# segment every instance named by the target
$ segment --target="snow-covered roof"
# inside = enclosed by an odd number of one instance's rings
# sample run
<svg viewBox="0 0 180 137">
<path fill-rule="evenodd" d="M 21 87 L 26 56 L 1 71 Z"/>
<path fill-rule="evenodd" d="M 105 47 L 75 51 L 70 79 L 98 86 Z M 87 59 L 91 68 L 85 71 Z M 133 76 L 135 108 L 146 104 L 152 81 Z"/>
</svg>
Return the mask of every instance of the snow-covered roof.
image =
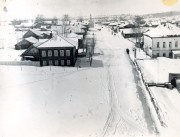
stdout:
<svg viewBox="0 0 180 137">
<path fill-rule="evenodd" d="M 152 29 L 149 31 L 143 34 L 148 36 L 151 37 L 172 37 L 177 36 L 175 37 L 179 36 L 180 38 L 180 28 L 179 28 L 172 24 L 168 23 L 164 25 L 161 25 L 153 29 Z"/>
<path fill-rule="evenodd" d="M 29 42 L 34 44 L 38 42 L 38 40 L 36 38 L 32 37 L 27 37 L 29 38 L 25 38 L 25 40 L 29 41 Z"/>
<path fill-rule="evenodd" d="M 128 34 L 137 33 L 143 33 L 149 30 L 147 29 L 149 28 L 143 27 L 139 27 L 141 28 L 133 28 L 121 29 L 121 32 L 122 30 L 124 34 Z"/>
<path fill-rule="evenodd" d="M 75 45 L 76 49 L 78 47 L 78 43 L 77 42 L 70 39 L 64 37 L 60 35 L 58 35 L 54 37 L 38 46 L 38 48 L 42 48 L 53 47 L 74 47 Z"/>
<path fill-rule="evenodd" d="M 24 22 L 20 24 L 20 26 L 29 27 L 33 26 L 34 25 L 33 22 L 25 22 L 27 23 Z"/>
<path fill-rule="evenodd" d="M 89 31 L 94 32 L 92 31 L 97 31 L 97 29 L 95 28 L 89 28 Z"/>
<path fill-rule="evenodd" d="M 52 21 L 44 21 L 45 24 L 52 24 Z"/>
<path fill-rule="evenodd" d="M 78 33 L 85 33 L 85 30 L 82 29 L 81 26 L 71 26 L 70 25 L 69 30 L 71 30 L 71 32 Z"/>
<path fill-rule="evenodd" d="M 73 33 L 68 33 L 67 36 L 69 38 L 77 38 L 78 36 L 78 35 L 72 32 Z"/>
<path fill-rule="evenodd" d="M 42 37 L 42 35 L 40 31 L 36 29 L 32 29 L 28 30 L 30 31 L 37 35 L 38 36 Z"/>
<path fill-rule="evenodd" d="M 116 22 L 112 22 L 114 23 L 110 23 L 109 26 L 117 26 L 119 24 Z"/>
<path fill-rule="evenodd" d="M 85 36 L 86 40 L 88 38 L 94 38 L 94 35 L 89 35 L 91 34 Z"/>
</svg>

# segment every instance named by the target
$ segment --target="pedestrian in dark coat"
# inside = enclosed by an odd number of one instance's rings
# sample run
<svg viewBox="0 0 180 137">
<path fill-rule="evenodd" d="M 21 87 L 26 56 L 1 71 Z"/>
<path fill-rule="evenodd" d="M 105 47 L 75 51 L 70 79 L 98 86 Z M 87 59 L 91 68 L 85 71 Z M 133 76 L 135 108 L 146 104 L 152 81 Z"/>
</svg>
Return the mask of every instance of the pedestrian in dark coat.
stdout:
<svg viewBox="0 0 180 137">
<path fill-rule="evenodd" d="M 176 83 L 176 78 L 174 77 L 171 81 L 171 86 L 172 84 L 174 88 L 175 87 L 177 86 Z"/>
<path fill-rule="evenodd" d="M 126 51 L 128 55 L 129 53 L 129 49 L 127 47 Z"/>
</svg>

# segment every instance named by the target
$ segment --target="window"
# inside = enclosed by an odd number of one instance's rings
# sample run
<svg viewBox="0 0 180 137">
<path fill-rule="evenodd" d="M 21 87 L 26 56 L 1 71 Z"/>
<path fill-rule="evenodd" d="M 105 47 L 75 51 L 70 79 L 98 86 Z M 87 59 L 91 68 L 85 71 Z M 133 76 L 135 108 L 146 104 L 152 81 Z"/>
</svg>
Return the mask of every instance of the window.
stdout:
<svg viewBox="0 0 180 137">
<path fill-rule="evenodd" d="M 70 50 L 66 50 L 66 56 L 70 56 Z"/>
<path fill-rule="evenodd" d="M 49 60 L 49 65 L 52 66 L 53 64 L 52 60 Z"/>
<path fill-rule="evenodd" d="M 55 66 L 59 66 L 59 61 L 57 60 L 55 60 Z"/>
<path fill-rule="evenodd" d="M 47 64 L 46 60 L 43 60 L 43 66 L 47 66 Z"/>
<path fill-rule="evenodd" d="M 46 57 L 46 51 L 43 50 L 42 53 L 42 57 Z"/>
<path fill-rule="evenodd" d="M 60 56 L 64 56 L 64 50 L 60 50 Z"/>
<path fill-rule="evenodd" d="M 157 48 L 159 48 L 159 42 L 157 42 Z"/>
<path fill-rule="evenodd" d="M 54 50 L 54 56 L 56 56 L 57 58 L 58 54 L 58 50 Z"/>
<path fill-rule="evenodd" d="M 177 49 L 178 45 L 178 41 L 175 42 L 175 46 Z"/>
<path fill-rule="evenodd" d="M 166 53 L 163 53 L 163 57 L 166 57 Z"/>
<path fill-rule="evenodd" d="M 169 48 L 172 48 L 172 42 L 169 42 Z"/>
<path fill-rule="evenodd" d="M 64 66 L 64 60 L 61 60 L 61 66 Z"/>
<path fill-rule="evenodd" d="M 68 66 L 72 63 L 71 62 L 70 60 L 67 60 L 67 64 Z"/>
<path fill-rule="evenodd" d="M 156 56 L 159 57 L 159 53 L 157 53 Z"/>
<path fill-rule="evenodd" d="M 52 50 L 48 50 L 48 56 L 51 57 L 52 55 Z"/>
<path fill-rule="evenodd" d="M 163 42 L 163 48 L 166 48 L 166 44 L 167 43 Z"/>
</svg>

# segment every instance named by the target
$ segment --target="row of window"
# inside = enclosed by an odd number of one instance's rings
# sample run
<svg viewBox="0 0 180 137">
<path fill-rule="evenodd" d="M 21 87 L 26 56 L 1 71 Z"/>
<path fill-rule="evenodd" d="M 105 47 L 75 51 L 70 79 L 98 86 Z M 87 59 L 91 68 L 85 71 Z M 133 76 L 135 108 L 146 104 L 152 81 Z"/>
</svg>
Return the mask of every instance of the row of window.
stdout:
<svg viewBox="0 0 180 137">
<path fill-rule="evenodd" d="M 50 60 L 46 61 L 48 60 L 43 60 L 42 63 L 43 66 L 49 66 L 47 65 L 51 66 L 55 65 L 53 66 L 66 66 L 64 65 L 70 66 L 71 64 L 71 60 L 56 60 L 52 61 L 54 60 Z"/>
<path fill-rule="evenodd" d="M 166 42 L 163 42 L 163 48 L 166 48 Z M 169 48 L 172 48 L 172 42 L 169 42 Z M 178 41 L 175 42 L 175 46 L 177 49 L 178 45 Z M 157 48 L 160 48 L 160 44 L 161 43 L 157 42 Z"/>
<path fill-rule="evenodd" d="M 160 57 L 160 53 L 156 53 L 156 56 L 159 57 Z M 172 55 L 171 51 L 170 53 L 169 51 L 169 57 L 173 56 Z M 166 57 L 166 53 L 163 53 L 162 56 L 165 57 Z"/>
<path fill-rule="evenodd" d="M 46 53 L 46 50 L 42 50 L 41 54 L 42 52 L 42 57 L 47 57 L 47 56 L 49 57 L 56 56 L 54 57 L 63 56 L 61 57 L 66 56 L 70 56 L 70 50 L 48 50 Z M 65 55 L 65 53 L 66 53 L 66 54 Z"/>
</svg>

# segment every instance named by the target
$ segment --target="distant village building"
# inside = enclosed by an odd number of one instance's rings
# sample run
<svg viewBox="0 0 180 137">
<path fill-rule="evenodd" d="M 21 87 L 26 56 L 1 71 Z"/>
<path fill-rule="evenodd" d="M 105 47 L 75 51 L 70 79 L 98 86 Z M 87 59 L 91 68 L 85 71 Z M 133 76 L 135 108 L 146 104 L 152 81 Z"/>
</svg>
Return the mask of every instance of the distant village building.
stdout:
<svg viewBox="0 0 180 137">
<path fill-rule="evenodd" d="M 31 29 L 29 30 L 24 34 L 23 38 L 33 37 L 37 39 L 43 38 L 43 35 L 40 33 L 41 32 L 35 29 Z"/>
<path fill-rule="evenodd" d="M 144 49 L 146 52 L 146 53 L 152 57 L 169 57 L 171 58 L 174 51 L 180 51 L 180 28 L 179 28 L 174 25 L 167 23 L 165 25 L 161 25 L 145 33 L 144 34 Z"/>
<path fill-rule="evenodd" d="M 59 66 L 74 66 L 76 61 L 76 49 L 78 48 L 78 44 L 72 40 L 69 39 L 62 36 L 56 36 L 51 39 L 43 43 L 36 48 L 39 50 L 39 55 L 40 65 L 43 66 L 52 66 L 50 65 Z"/>
<path fill-rule="evenodd" d="M 23 36 L 23 38 L 33 37 L 37 39 L 46 39 L 51 38 L 51 33 L 53 32 L 47 31 L 43 31 L 36 29 L 31 29 L 27 31 Z"/>
<path fill-rule="evenodd" d="M 144 32 L 145 32 L 149 29 L 145 27 L 141 27 L 139 28 L 131 28 L 121 29 L 121 32 L 124 38 L 129 38 L 142 37 Z"/>
</svg>

